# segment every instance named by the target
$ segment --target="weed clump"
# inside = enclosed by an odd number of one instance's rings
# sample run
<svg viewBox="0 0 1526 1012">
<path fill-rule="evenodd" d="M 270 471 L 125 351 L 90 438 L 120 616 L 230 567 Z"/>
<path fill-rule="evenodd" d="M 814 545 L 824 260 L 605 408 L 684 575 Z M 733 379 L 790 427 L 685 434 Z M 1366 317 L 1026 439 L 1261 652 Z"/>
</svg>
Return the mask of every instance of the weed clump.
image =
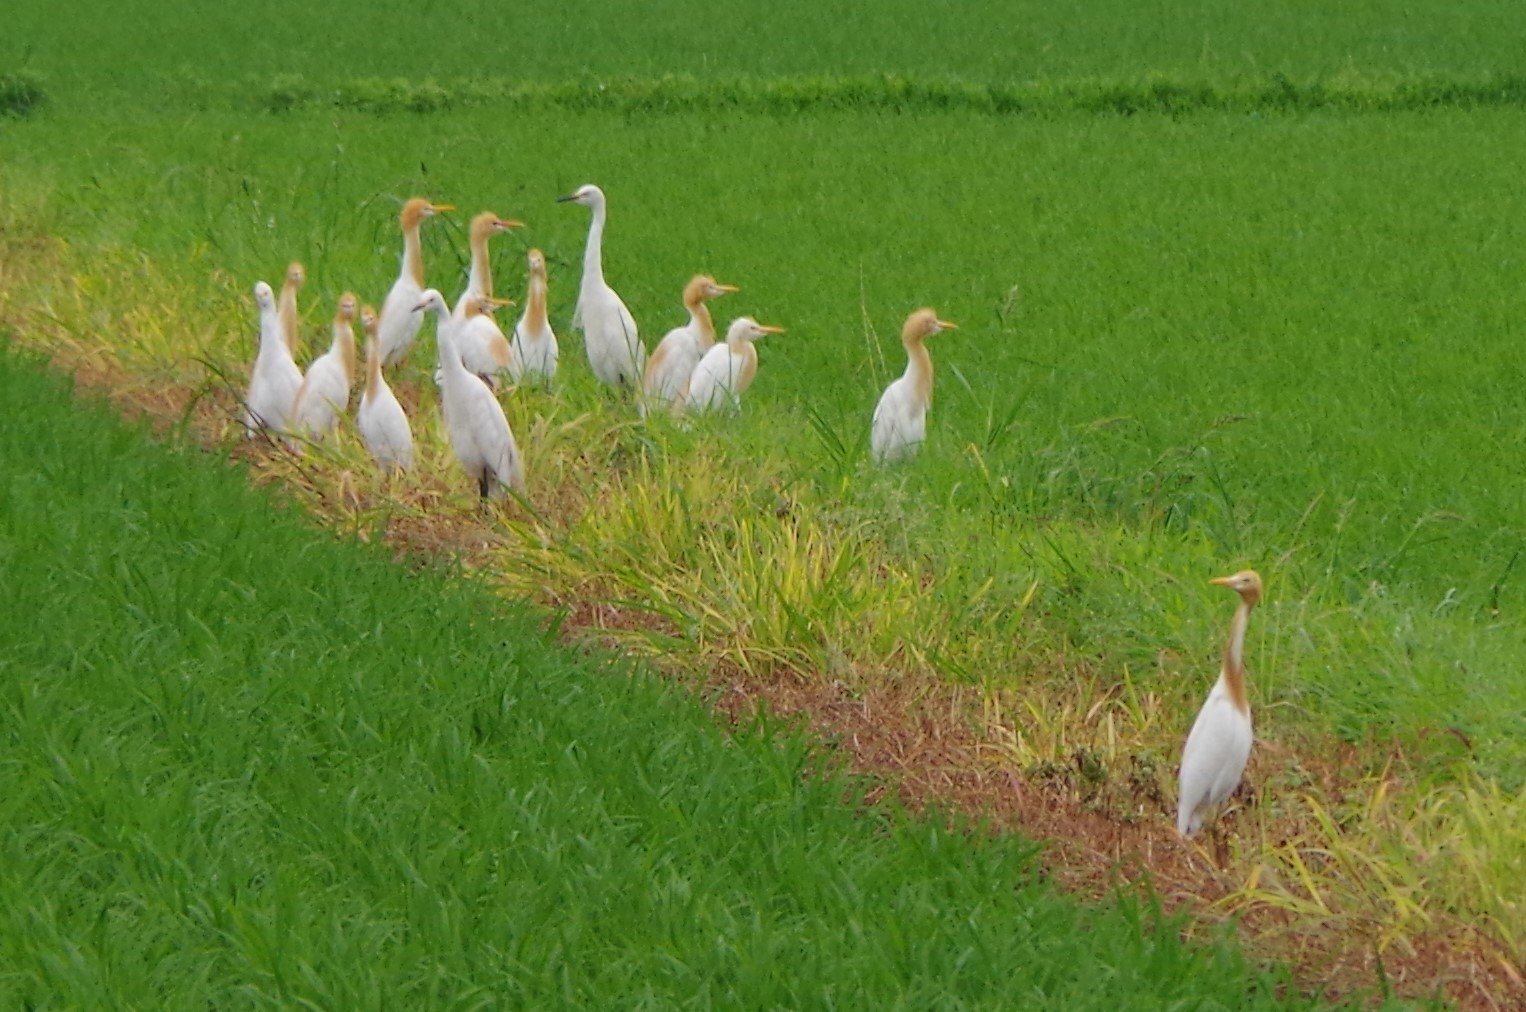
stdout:
<svg viewBox="0 0 1526 1012">
<path fill-rule="evenodd" d="M 47 95 L 39 78 L 26 71 L 14 71 L 0 75 L 0 115 L 23 117 L 31 115 L 45 103 Z"/>
</svg>

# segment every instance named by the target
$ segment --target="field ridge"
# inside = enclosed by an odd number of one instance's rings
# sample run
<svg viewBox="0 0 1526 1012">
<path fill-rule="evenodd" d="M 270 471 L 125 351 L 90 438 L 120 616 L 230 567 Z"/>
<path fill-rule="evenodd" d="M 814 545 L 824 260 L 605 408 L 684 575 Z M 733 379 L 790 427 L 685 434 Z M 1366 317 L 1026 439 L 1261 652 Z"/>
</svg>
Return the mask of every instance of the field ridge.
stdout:
<svg viewBox="0 0 1526 1012">
<path fill-rule="evenodd" d="M 248 97 L 256 107 L 271 111 L 313 108 L 425 113 L 451 108 L 490 106 L 522 110 L 550 108 L 570 111 L 663 112 L 732 111 L 791 113 L 814 111 L 964 111 L 992 116 L 1225 112 L 1260 113 L 1309 111 L 1388 112 L 1438 108 L 1526 107 L 1526 74 L 1496 73 L 1471 77 L 1349 73 L 1297 81 L 1281 73 L 1224 81 L 1157 73 L 1135 78 L 1076 78 L 1007 83 L 981 83 L 884 73 L 867 75 L 713 79 L 676 75 L 542 82 L 503 77 L 446 80 L 367 76 L 323 84 L 299 74 L 283 74 L 251 85 Z"/>
</svg>

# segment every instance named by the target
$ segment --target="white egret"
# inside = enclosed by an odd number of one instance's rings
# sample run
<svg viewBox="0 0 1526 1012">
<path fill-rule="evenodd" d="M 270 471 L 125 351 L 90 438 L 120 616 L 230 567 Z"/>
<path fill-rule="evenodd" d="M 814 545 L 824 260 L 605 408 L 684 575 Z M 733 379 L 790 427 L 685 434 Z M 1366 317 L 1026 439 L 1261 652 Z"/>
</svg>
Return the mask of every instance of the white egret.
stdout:
<svg viewBox="0 0 1526 1012">
<path fill-rule="evenodd" d="M 1211 584 L 1232 588 L 1241 598 L 1233 618 L 1219 676 L 1196 719 L 1186 741 L 1180 769 L 1177 828 L 1181 834 L 1191 836 L 1201 829 L 1206 814 L 1212 813 L 1227 800 L 1240 782 L 1252 748 L 1253 729 L 1244 676 L 1243 649 L 1250 613 L 1260 599 L 1263 584 L 1257 572 L 1247 569 L 1231 576 L 1214 579 Z"/>
<path fill-rule="evenodd" d="M 423 318 L 412 310 L 421 297 L 426 284 L 421 245 L 420 230 L 423 221 L 439 213 L 455 210 L 451 204 L 434 204 L 423 198 L 415 197 L 405 202 L 399 218 L 404 240 L 400 272 L 382 305 L 378 331 L 379 348 L 383 365 L 389 367 L 401 362 L 413 345 Z"/>
<path fill-rule="evenodd" d="M 405 471 L 411 468 L 413 453 L 411 429 L 405 413 L 382 373 L 378 334 L 378 316 L 371 306 L 363 306 L 360 313 L 366 338 L 366 381 L 357 412 L 357 427 L 371 455 L 382 469 L 394 468 Z"/>
<path fill-rule="evenodd" d="M 454 310 L 456 314 L 461 314 L 466 303 L 474 296 L 494 294 L 488 242 L 491 237 L 511 229 L 524 227 L 522 222 L 500 218 L 491 211 L 484 211 L 474 217 L 469 228 L 470 263 L 467 287 L 458 298 Z"/>
<path fill-rule="evenodd" d="M 261 428 L 277 432 L 285 431 L 296 394 L 303 377 L 287 346 L 274 292 L 266 282 L 260 281 L 254 285 L 254 298 L 260 315 L 260 331 L 259 346 L 247 392 L 244 422 L 247 436 L 251 437 Z"/>
<path fill-rule="evenodd" d="M 925 343 L 926 338 L 946 329 L 957 329 L 955 324 L 939 319 L 932 308 L 922 308 L 912 313 L 903 324 L 902 342 L 909 359 L 904 374 L 887 386 L 874 411 L 871 430 L 871 457 L 877 464 L 884 464 L 914 457 L 925 438 L 927 412 L 931 404 L 933 381 L 933 365 Z"/>
<path fill-rule="evenodd" d="M 750 385 L 757 371 L 758 360 L 754 342 L 765 335 L 784 333 L 783 328 L 761 325 L 751 318 L 744 316 L 733 321 L 728 330 L 725 342 L 714 346 L 707 351 L 695 368 L 681 400 L 686 411 L 703 412 L 724 408 L 739 410 L 741 395 Z"/>
<path fill-rule="evenodd" d="M 300 349 L 299 315 L 297 305 L 297 295 L 305 281 L 305 269 L 300 262 L 292 262 L 287 269 L 280 294 L 278 307 L 280 320 L 288 350 L 295 361 Z"/>
<path fill-rule="evenodd" d="M 639 385 L 645 363 L 645 350 L 640 341 L 636 324 L 627 307 L 617 294 L 605 281 L 602 268 L 602 238 L 607 216 L 605 195 L 599 187 L 589 184 L 568 195 L 558 198 L 558 202 L 576 202 L 592 209 L 579 296 L 573 319 L 573 326 L 582 330 L 590 366 L 597 379 L 609 386 L 634 388 Z"/>
<path fill-rule="evenodd" d="M 550 325 L 547 311 L 548 289 L 546 266 L 544 256 L 539 249 L 531 249 L 528 254 L 528 289 L 524 312 L 515 328 L 509 365 L 509 378 L 516 383 L 526 378 L 538 378 L 548 384 L 554 379 L 557 370 L 559 351 L 556 337 Z"/>
<path fill-rule="evenodd" d="M 709 275 L 696 275 L 685 287 L 682 300 L 689 313 L 689 320 L 686 325 L 669 331 L 656 347 L 646 365 L 643 381 L 642 412 L 677 403 L 696 367 L 704 355 L 716 342 L 714 324 L 706 302 L 713 298 L 739 291 L 738 287 L 718 283 Z"/>
<path fill-rule="evenodd" d="M 329 350 L 311 363 L 294 399 L 291 417 L 291 431 L 317 441 L 332 433 L 348 408 L 356 361 L 355 337 L 352 324 L 359 310 L 358 298 L 353 292 L 342 294 L 332 326 L 332 338 Z"/>
<path fill-rule="evenodd" d="M 441 393 L 447 430 L 452 447 L 461 465 L 476 482 L 483 498 L 501 496 L 505 487 L 524 495 L 526 487 L 518 448 L 501 406 L 491 390 L 464 366 L 454 341 L 454 322 L 443 297 L 436 289 L 427 289 L 417 307 L 421 311 L 433 311 L 438 318 L 437 337 L 441 361 Z"/>
</svg>

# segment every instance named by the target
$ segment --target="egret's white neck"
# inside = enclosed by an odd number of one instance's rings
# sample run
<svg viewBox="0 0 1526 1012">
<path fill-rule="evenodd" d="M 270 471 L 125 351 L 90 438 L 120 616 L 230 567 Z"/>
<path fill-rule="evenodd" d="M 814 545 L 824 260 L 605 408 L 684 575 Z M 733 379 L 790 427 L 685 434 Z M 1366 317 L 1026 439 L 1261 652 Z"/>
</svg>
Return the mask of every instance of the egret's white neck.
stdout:
<svg viewBox="0 0 1526 1012">
<path fill-rule="evenodd" d="M 1221 678 L 1233 705 L 1243 713 L 1249 713 L 1244 677 L 1243 650 L 1252 604 L 1242 598 L 1233 618 L 1229 637 L 1224 650 Z"/>
<path fill-rule="evenodd" d="M 410 277 L 422 291 L 425 284 L 425 276 L 422 258 L 420 231 L 421 222 L 416 221 L 404 227 L 404 250 L 402 260 L 403 272 Z"/>
<path fill-rule="evenodd" d="M 437 342 L 440 364 L 447 376 L 458 370 L 464 371 L 464 365 L 454 342 L 454 330 L 455 322 L 450 311 L 442 304 L 430 307 L 437 317 Z"/>
<path fill-rule="evenodd" d="M 603 285 L 602 260 L 602 240 L 606 219 L 606 205 L 604 199 L 595 199 L 591 206 L 591 217 L 585 252 L 582 284 L 585 289 L 593 282 Z"/>
<path fill-rule="evenodd" d="M 261 308 L 260 347 L 260 354 L 278 354 L 283 351 L 290 357 L 290 350 L 287 344 L 285 329 L 279 311 L 273 306 L 267 309 Z"/>
</svg>

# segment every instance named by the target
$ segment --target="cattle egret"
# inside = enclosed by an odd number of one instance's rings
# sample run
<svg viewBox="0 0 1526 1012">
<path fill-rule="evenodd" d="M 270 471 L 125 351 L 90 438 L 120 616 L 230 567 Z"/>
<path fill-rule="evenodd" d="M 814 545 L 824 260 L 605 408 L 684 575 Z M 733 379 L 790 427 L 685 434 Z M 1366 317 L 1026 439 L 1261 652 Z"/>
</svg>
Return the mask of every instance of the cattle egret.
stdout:
<svg viewBox="0 0 1526 1012">
<path fill-rule="evenodd" d="M 931 403 L 933 380 L 933 365 L 925 343 L 926 338 L 946 329 L 957 329 L 955 324 L 939 319 L 932 308 L 923 308 L 912 313 L 903 325 L 902 342 L 909 360 L 905 372 L 886 388 L 873 414 L 871 433 L 871 457 L 877 464 L 884 464 L 914 457 L 925 438 L 926 415 Z"/>
<path fill-rule="evenodd" d="M 526 378 L 537 378 L 548 384 L 554 379 L 557 368 L 559 351 L 556 337 L 550 326 L 547 311 L 548 288 L 545 258 L 539 249 L 530 249 L 528 256 L 528 288 L 525 310 L 515 329 L 509 366 L 510 381 L 518 382 Z"/>
<path fill-rule="evenodd" d="M 302 381 L 302 373 L 295 363 L 287 346 L 274 292 L 266 282 L 260 281 L 254 287 L 254 297 L 260 316 L 259 347 L 252 371 L 246 398 L 245 424 L 246 435 L 251 437 L 261 428 L 281 432 L 285 430 L 294 400 Z"/>
<path fill-rule="evenodd" d="M 361 317 L 366 339 L 366 381 L 357 412 L 357 427 L 369 451 L 380 467 L 407 471 L 412 466 L 413 444 L 410 426 L 406 414 L 382 374 L 378 335 L 378 316 L 371 306 L 361 308 Z"/>
<path fill-rule="evenodd" d="M 404 239 L 400 273 L 382 305 L 378 331 L 378 341 L 382 364 L 389 367 L 401 362 L 413 345 L 422 322 L 421 315 L 412 311 L 419 301 L 426 284 L 419 228 L 424 220 L 439 213 L 454 210 L 452 205 L 434 204 L 423 198 L 415 197 L 406 202 L 400 214 L 400 223 Z"/>
<path fill-rule="evenodd" d="M 457 299 L 455 313 L 461 314 L 466 303 L 474 296 L 493 294 L 493 289 L 488 242 L 491 237 L 511 229 L 524 227 L 521 222 L 501 218 L 488 210 L 474 216 L 469 229 L 469 242 L 471 255 L 467 287 Z"/>
<path fill-rule="evenodd" d="M 288 350 L 294 360 L 298 354 L 300 346 L 299 317 L 297 306 L 297 294 L 305 282 L 305 269 L 301 263 L 293 262 L 288 267 L 282 287 L 278 307 L 280 320 Z"/>
<path fill-rule="evenodd" d="M 702 412 L 725 408 L 735 411 L 740 409 L 740 397 L 755 377 L 758 361 L 754 342 L 765 335 L 785 333 L 782 328 L 761 325 L 751 318 L 744 316 L 733 321 L 728 330 L 725 342 L 714 346 L 707 351 L 693 371 L 687 389 L 682 396 L 682 404 L 687 411 Z"/>
<path fill-rule="evenodd" d="M 353 323 L 360 307 L 355 293 L 346 292 L 341 298 L 332 326 L 332 340 L 329 350 L 311 363 L 294 399 L 291 430 L 315 441 L 321 440 L 337 428 L 339 420 L 348 409 L 349 397 L 354 377 L 356 353 Z"/>
<path fill-rule="evenodd" d="M 573 326 L 582 330 L 590 366 L 597 379 L 609 386 L 634 388 L 639 385 L 645 363 L 645 350 L 640 341 L 635 321 L 619 296 L 605 281 L 602 269 L 602 237 L 606 220 L 606 197 L 599 187 L 589 184 L 571 194 L 558 198 L 558 202 L 575 202 L 592 208 L 579 296 L 573 319 Z"/>
<path fill-rule="evenodd" d="M 646 366 L 643 382 L 642 412 L 668 405 L 676 404 L 700 360 L 716 342 L 714 325 L 706 301 L 739 290 L 735 286 L 720 284 L 708 275 L 697 275 L 684 288 L 683 301 L 690 318 L 686 325 L 669 331 L 655 348 Z"/>
<path fill-rule="evenodd" d="M 1209 582 L 1235 590 L 1240 598 L 1224 651 L 1221 672 L 1196 719 L 1186 741 L 1180 771 L 1177 827 L 1180 833 L 1190 837 L 1201 829 L 1205 815 L 1213 812 L 1228 799 L 1238 785 L 1252 749 L 1253 728 L 1244 679 L 1243 648 L 1250 612 L 1260 600 L 1262 584 L 1258 573 L 1246 569 L 1231 576 L 1215 579 Z"/>
<path fill-rule="evenodd" d="M 496 387 L 496 376 L 510 367 L 511 360 L 511 346 L 492 314 L 497 308 L 515 304 L 510 300 L 497 299 L 488 294 L 467 293 L 462 299 L 452 316 L 454 336 L 458 353 L 467 370 Z"/>
<path fill-rule="evenodd" d="M 483 499 L 502 495 L 505 487 L 524 495 L 525 483 L 518 449 L 501 406 L 491 390 L 464 367 L 454 341 L 454 322 L 443 297 L 436 289 L 427 289 L 416 309 L 434 312 L 438 320 L 437 337 L 441 362 L 441 397 L 450 443 L 461 465 L 476 482 Z"/>
</svg>

